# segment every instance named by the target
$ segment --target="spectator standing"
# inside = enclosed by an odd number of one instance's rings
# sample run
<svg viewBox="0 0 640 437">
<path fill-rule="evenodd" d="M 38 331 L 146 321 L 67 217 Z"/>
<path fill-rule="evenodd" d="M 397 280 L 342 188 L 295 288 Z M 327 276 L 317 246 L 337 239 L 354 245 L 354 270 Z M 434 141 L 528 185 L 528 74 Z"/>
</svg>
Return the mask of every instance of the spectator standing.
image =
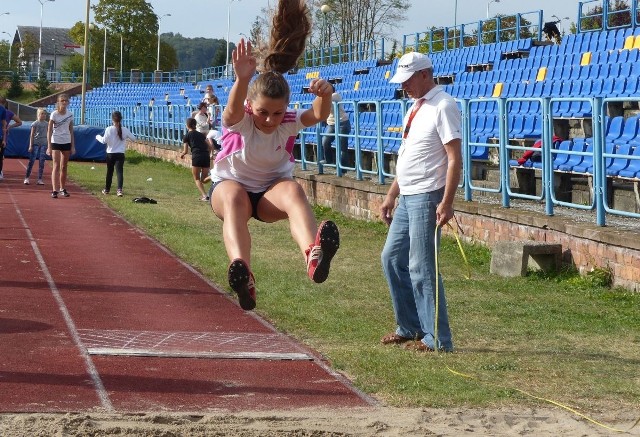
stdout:
<svg viewBox="0 0 640 437">
<path fill-rule="evenodd" d="M 380 339 L 383 344 L 405 344 L 418 351 L 453 350 L 453 343 L 449 324 L 445 294 L 441 276 L 437 274 L 435 266 L 436 248 L 433 243 L 439 242 L 440 230 L 454 215 L 453 203 L 461 172 L 461 115 L 454 99 L 434 82 L 432 62 L 428 56 L 414 52 L 401 57 L 395 74 L 389 82 L 400 84 L 407 95 L 415 100 L 403 123 L 403 136 L 398 156 L 395 178 L 381 206 L 381 218 L 390 226 L 386 242 L 381 255 L 383 270 L 388 283 L 398 329 Z M 438 339 L 435 338 L 436 282 L 438 280 Z"/>
<path fill-rule="evenodd" d="M 327 127 L 324 135 L 322 139 L 322 144 L 324 155 L 324 163 L 329 164 L 336 164 L 336 154 L 332 149 L 332 145 L 335 139 L 336 121 L 338 124 L 340 153 L 342 166 L 348 166 L 348 151 L 347 147 L 348 143 L 348 137 L 342 135 L 348 135 L 351 131 L 351 126 L 348 114 L 346 113 L 341 105 L 338 105 L 338 116 L 336 117 L 335 109 L 331 111 L 329 116 L 326 121 Z M 342 101 L 342 97 L 339 93 L 335 91 L 335 87 L 331 85 L 333 90 L 332 97 L 332 102 L 337 103 Z"/>
<path fill-rule="evenodd" d="M 216 95 L 210 95 L 206 99 L 208 105 L 208 110 L 210 118 L 211 128 L 217 128 L 218 126 L 220 111 L 220 104 L 219 100 Z"/>
<path fill-rule="evenodd" d="M 122 125 L 122 114 L 118 111 L 112 112 L 112 126 L 106 127 L 104 136 L 96 135 L 96 139 L 101 143 L 106 145 L 106 159 L 107 169 L 105 181 L 105 187 L 101 193 L 105 195 L 109 194 L 112 183 L 113 174 L 115 169 L 117 177 L 117 197 L 123 197 L 123 183 L 124 177 L 123 172 L 125 160 L 126 140 L 135 140 L 136 138 L 129 129 Z"/>
<path fill-rule="evenodd" d="M 203 185 L 205 179 L 209 173 L 211 162 L 210 160 L 211 148 L 204 135 L 197 130 L 197 121 L 193 118 L 188 118 L 186 122 L 188 131 L 183 138 L 183 152 L 180 159 L 184 159 L 190 148 L 192 157 L 192 174 L 197 188 L 201 195 L 200 200 L 204 201 L 208 201 L 209 199 Z"/>
<path fill-rule="evenodd" d="M 208 103 L 204 102 L 200 102 L 197 107 L 198 109 L 197 111 L 193 112 L 192 117 L 196 122 L 196 130 L 201 133 L 206 137 L 211 127 L 211 123 L 210 118 L 208 111 Z"/>
<path fill-rule="evenodd" d="M 43 178 L 45 163 L 46 159 L 47 139 L 48 123 L 46 119 L 48 114 L 44 108 L 38 108 L 36 114 L 37 118 L 38 119 L 31 124 L 29 148 L 29 162 L 26 171 L 24 182 L 25 186 L 29 184 L 29 180 L 36 158 L 39 162 L 38 170 L 37 185 L 44 185 Z"/>
<path fill-rule="evenodd" d="M 4 140 L 3 146 L 0 149 L 0 180 L 3 180 L 3 176 L 4 150 L 8 143 L 9 130 L 18 127 L 22 126 L 22 121 L 18 116 L 8 109 L 8 101 L 4 96 L 0 96 L 0 106 L 2 106 L 4 110 L 4 114 L 3 118 L 5 129 L 2 137 Z"/>
<path fill-rule="evenodd" d="M 236 79 L 230 91 L 228 103 L 222 114 L 222 125 L 227 131 L 223 138 L 224 146 L 217 155 L 211 177 L 213 183 L 210 190 L 211 204 L 214 214 L 223 221 L 223 238 L 229 259 L 228 278 L 230 286 L 238 295 L 241 307 L 248 311 L 256 306 L 256 291 L 254 275 L 251 271 L 251 238 L 247 224 L 251 217 L 267 223 L 288 219 L 292 235 L 306 262 L 308 275 L 316 284 L 327 280 L 331 261 L 339 246 L 339 234 L 337 226 L 332 221 L 325 221 L 318 225 L 303 188 L 291 177 L 295 163 L 293 152 L 295 137 L 302 128 L 314 125 L 326 119 L 331 111 L 331 85 L 320 77 L 310 81 L 309 91 L 316 95 L 311 107 L 305 110 L 289 110 L 290 88 L 283 74 L 295 66 L 311 29 L 309 13 L 305 3 L 298 0 L 280 0 L 273 18 L 269 48 L 261 73 L 253 80 L 256 71 L 257 59 L 253 56 L 251 43 L 242 39 L 232 53 L 232 62 Z"/>
<path fill-rule="evenodd" d="M 52 179 L 52 189 L 51 198 L 58 198 L 58 192 L 64 197 L 70 197 L 65 187 L 67 178 L 67 169 L 70 156 L 75 153 L 75 149 L 74 134 L 73 130 L 74 122 L 73 114 L 67 110 L 69 99 L 68 95 L 63 93 L 58 96 L 56 108 L 51 115 L 48 126 L 48 132 L 47 136 L 48 144 L 47 154 L 52 156 L 53 165 L 51 177 Z"/>
<path fill-rule="evenodd" d="M 202 99 L 202 101 L 204 101 L 208 102 L 208 99 L 213 96 L 215 96 L 215 95 L 212 84 L 207 84 L 204 91 L 204 95 Z"/>
<path fill-rule="evenodd" d="M 3 171 L 3 161 L 4 157 L 5 141 L 7 130 L 6 114 L 6 110 L 4 106 L 0 104 L 0 181 L 4 179 Z"/>
</svg>

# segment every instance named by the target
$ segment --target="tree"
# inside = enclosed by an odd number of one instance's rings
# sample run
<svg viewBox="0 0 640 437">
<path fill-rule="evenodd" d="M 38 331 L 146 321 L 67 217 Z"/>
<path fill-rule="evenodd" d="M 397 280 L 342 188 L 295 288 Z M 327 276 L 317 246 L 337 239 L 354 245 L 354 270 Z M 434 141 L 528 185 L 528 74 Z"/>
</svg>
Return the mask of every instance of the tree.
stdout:
<svg viewBox="0 0 640 437">
<path fill-rule="evenodd" d="M 326 17 L 326 36 L 324 42 L 325 46 L 348 45 L 360 42 L 364 43 L 362 49 L 366 51 L 369 47 L 369 41 L 381 38 L 390 38 L 400 23 L 406 21 L 406 13 L 411 5 L 410 1 L 402 0 L 344 0 L 340 1 L 334 0 L 313 0 L 314 14 L 316 25 L 315 33 L 318 34 L 321 30 L 323 21 Z M 320 7 L 324 4 L 328 5 L 331 9 L 324 18 Z"/>
<path fill-rule="evenodd" d="M 4 41 L 0 41 L 0 71 L 6 71 L 11 69 L 11 66 L 9 64 L 9 57 L 10 43 L 3 40 Z"/>
<path fill-rule="evenodd" d="M 533 36 L 531 29 L 531 22 L 521 16 L 520 21 L 520 35 L 516 34 L 516 15 L 505 15 L 497 14 L 493 19 L 484 21 L 482 24 L 482 43 L 485 44 L 508 41 L 525 38 L 529 38 Z M 496 32 L 496 26 L 498 22 L 500 27 L 500 33 Z"/>
<path fill-rule="evenodd" d="M 120 38 L 122 38 L 122 56 L 123 70 L 139 69 L 143 71 L 152 71 L 156 69 L 158 17 L 154 12 L 151 4 L 144 0 L 99 0 L 98 4 L 92 7 L 96 22 L 107 29 L 107 35 L 118 42 L 117 48 L 120 48 Z M 91 55 L 93 65 L 102 65 L 97 62 L 93 62 L 94 52 L 98 52 L 97 59 L 103 52 L 93 49 Z M 175 66 L 161 65 L 161 69 L 171 69 Z M 92 35 L 92 41 L 102 39 L 97 36 Z M 119 59 L 119 49 L 113 59 Z M 81 40 L 84 41 L 84 34 Z"/>
<path fill-rule="evenodd" d="M 6 97 L 13 99 L 17 98 L 22 95 L 23 91 L 23 87 L 20 81 L 19 73 L 13 72 L 11 79 L 11 83 L 7 93 Z"/>
<path fill-rule="evenodd" d="M 629 4 L 626 0 L 615 0 L 613 4 L 609 6 L 609 13 L 607 17 L 607 24 L 609 28 L 618 27 L 626 27 L 630 26 L 632 22 Z M 603 6 L 595 6 L 586 12 L 581 20 L 581 30 L 595 30 L 603 28 Z"/>
<path fill-rule="evenodd" d="M 181 34 L 169 32 L 162 34 L 161 38 L 163 46 L 162 53 L 167 53 L 167 57 L 172 52 L 175 57 L 173 64 L 180 70 L 197 70 L 208 67 L 224 64 L 225 50 L 225 40 L 217 39 L 211 39 L 199 37 L 195 38 L 185 38 Z M 163 48 L 165 43 L 172 47 L 170 51 Z M 219 63 L 215 63 L 218 58 L 222 59 Z M 161 57 L 161 66 L 165 62 Z"/>
<path fill-rule="evenodd" d="M 83 68 L 83 56 L 79 54 L 75 53 L 67 58 L 61 66 L 59 67 L 60 71 L 67 73 L 67 75 L 71 77 L 71 82 L 77 82 L 81 81 L 81 76 Z"/>
<path fill-rule="evenodd" d="M 50 88 L 51 83 L 47 80 L 45 71 L 41 71 L 38 79 L 36 85 L 35 95 L 37 99 L 43 98 L 52 94 L 52 90 Z"/>
<path fill-rule="evenodd" d="M 100 47 L 96 47 L 98 43 L 96 41 L 98 38 L 96 30 L 90 32 L 88 56 L 89 56 L 87 68 L 88 83 L 92 85 L 97 85 L 102 83 L 102 43 L 100 43 Z M 64 71 L 81 73 L 83 70 L 83 55 L 75 54 L 65 60 L 63 66 L 60 66 L 60 70 Z M 70 29 L 69 34 L 73 41 L 80 45 L 84 45 L 84 23 L 78 22 Z"/>
</svg>

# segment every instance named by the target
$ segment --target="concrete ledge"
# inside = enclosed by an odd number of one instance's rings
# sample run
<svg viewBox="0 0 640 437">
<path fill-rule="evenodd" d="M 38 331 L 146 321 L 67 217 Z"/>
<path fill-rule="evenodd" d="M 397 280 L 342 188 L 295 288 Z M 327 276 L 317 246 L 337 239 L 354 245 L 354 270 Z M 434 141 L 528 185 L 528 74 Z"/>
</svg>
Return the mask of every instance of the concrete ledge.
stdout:
<svg viewBox="0 0 640 437">
<path fill-rule="evenodd" d="M 510 277 L 525 276 L 528 270 L 554 271 L 560 269 L 562 258 L 562 244 L 550 244 L 545 242 L 529 241 L 500 241 L 493 248 L 490 269 L 490 273 L 505 277 Z"/>
</svg>

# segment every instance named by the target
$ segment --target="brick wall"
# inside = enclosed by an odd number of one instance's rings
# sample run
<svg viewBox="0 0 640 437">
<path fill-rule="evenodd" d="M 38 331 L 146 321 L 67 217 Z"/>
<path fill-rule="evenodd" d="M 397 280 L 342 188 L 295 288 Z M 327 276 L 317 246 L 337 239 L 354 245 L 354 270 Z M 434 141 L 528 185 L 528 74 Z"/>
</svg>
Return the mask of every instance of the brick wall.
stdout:
<svg viewBox="0 0 640 437">
<path fill-rule="evenodd" d="M 569 216 L 546 216 L 543 211 L 520 210 L 487 203 L 471 202 L 458 199 L 455 206 L 462 239 L 469 242 L 481 243 L 491 248 L 499 241 L 533 240 L 561 244 L 563 248 L 563 261 L 574 266 L 583 274 L 595 268 L 609 269 L 613 274 L 614 285 L 621 286 L 634 291 L 640 291 L 640 250 L 639 225 L 634 229 L 623 229 L 615 227 L 601 227 L 573 219 Z M 376 184 L 371 181 L 357 181 L 349 177 L 338 178 L 332 175 L 318 175 L 311 171 L 298 170 L 295 175 L 311 202 L 331 208 L 351 217 L 367 220 L 378 220 L 378 210 L 390 186 Z M 130 143 L 129 147 L 143 154 L 188 167 L 191 161 L 179 159 L 180 149 L 147 143 Z M 577 211 L 575 217 L 585 214 Z"/>
</svg>

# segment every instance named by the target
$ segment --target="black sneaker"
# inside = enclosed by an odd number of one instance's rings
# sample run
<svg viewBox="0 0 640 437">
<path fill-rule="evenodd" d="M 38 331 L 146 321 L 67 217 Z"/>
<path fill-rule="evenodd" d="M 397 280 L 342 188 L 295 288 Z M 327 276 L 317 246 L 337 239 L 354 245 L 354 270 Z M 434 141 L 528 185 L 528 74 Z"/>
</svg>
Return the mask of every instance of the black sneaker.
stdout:
<svg viewBox="0 0 640 437">
<path fill-rule="evenodd" d="M 61 188 L 60 194 L 64 197 L 69 197 L 70 195 L 67 191 L 67 190 L 63 188 L 62 190 Z"/>
<path fill-rule="evenodd" d="M 240 305 L 243 310 L 253 310 L 256 305 L 256 292 L 254 276 L 253 276 L 245 262 L 241 259 L 235 259 L 230 263 L 228 270 L 228 279 L 230 286 L 238 295 Z"/>
<path fill-rule="evenodd" d="M 51 197 L 55 199 L 56 198 L 58 198 L 58 192 L 56 191 L 52 191 L 51 193 Z"/>
<path fill-rule="evenodd" d="M 318 228 L 315 241 L 306 251 L 307 271 L 309 277 L 316 283 L 321 283 L 325 281 L 329 274 L 330 264 L 332 259 L 335 255 L 339 247 L 339 232 L 335 223 L 331 221 L 323 221 Z"/>
</svg>

